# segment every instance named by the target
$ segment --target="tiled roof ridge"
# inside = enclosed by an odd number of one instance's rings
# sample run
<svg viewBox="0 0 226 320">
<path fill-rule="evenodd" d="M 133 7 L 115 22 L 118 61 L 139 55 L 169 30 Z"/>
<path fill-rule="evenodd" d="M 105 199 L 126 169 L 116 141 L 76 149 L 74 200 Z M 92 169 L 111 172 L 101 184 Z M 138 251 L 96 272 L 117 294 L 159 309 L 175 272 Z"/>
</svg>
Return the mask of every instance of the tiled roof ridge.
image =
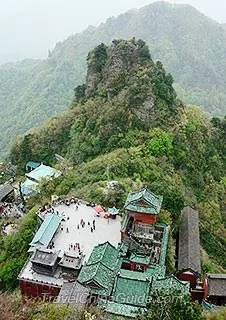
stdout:
<svg viewBox="0 0 226 320">
<path fill-rule="evenodd" d="M 87 263 L 87 267 L 88 266 L 94 265 L 100 263 L 104 266 L 108 268 L 109 270 L 113 270 L 108 267 L 110 266 L 108 266 L 104 263 L 103 263 L 102 259 L 103 259 L 107 249 L 108 245 L 109 245 L 116 250 L 118 250 L 108 241 L 105 242 L 100 244 L 99 244 L 94 248 L 95 250 L 95 248 L 103 246 L 104 248 L 103 252 L 101 256 L 96 262 L 91 263 L 90 264 L 88 259 Z"/>
<path fill-rule="evenodd" d="M 36 242 L 35 243 L 39 242 L 43 245 L 45 245 L 45 243 L 42 243 L 40 240 L 44 233 L 45 233 L 51 222 L 54 218 L 56 216 L 60 217 L 55 213 L 50 214 L 52 215 L 47 216 L 45 220 L 42 223 L 39 229 L 41 228 L 41 227 L 43 228 L 42 232 L 43 230 L 42 234 L 40 234 Z M 48 219 L 48 223 L 46 223 L 45 222 L 46 220 L 47 219 Z M 31 243 L 30 244 L 30 245 L 33 244 L 33 239 Z M 41 226 L 45 223 L 45 225 L 43 227 Z M 37 233 L 39 231 L 38 229 Z M 62 220 L 62 217 L 61 218 Z"/>
<path fill-rule="evenodd" d="M 189 213 L 187 215 L 187 228 L 189 231 L 191 224 L 192 216 L 193 214 L 193 210 L 195 213 L 195 211 L 192 207 L 188 206 L 187 206 L 189 209 Z M 191 248 L 191 244 L 192 238 L 190 237 L 188 237 L 188 258 L 190 262 L 192 257 Z"/>
<path fill-rule="evenodd" d="M 134 281 L 143 282 L 151 282 L 151 281 L 148 277 L 147 275 L 146 279 L 142 279 L 132 278 L 125 275 L 122 275 L 119 271 L 118 277 L 125 279 L 129 279 Z"/>
<path fill-rule="evenodd" d="M 49 223 L 46 223 L 45 227 L 44 225 L 42 236 L 46 231 L 46 230 L 54 217 L 55 213 L 53 213 L 49 216 L 49 220 L 47 216 L 48 222 Z M 38 242 L 41 238 L 41 233 L 38 240 Z M 43 222 L 44 224 L 44 221 Z"/>
<path fill-rule="evenodd" d="M 182 281 L 179 279 L 173 274 L 167 276 L 166 277 L 161 279 L 162 278 L 156 279 L 157 281 L 160 280 L 166 280 L 172 278 L 178 282 L 179 283 L 185 285 L 183 286 L 187 286 L 187 282 Z"/>
<path fill-rule="evenodd" d="M 117 249 L 108 241 L 107 241 L 103 244 L 104 248 L 102 255 L 100 259 L 103 259 L 107 249 L 108 245 L 112 246 L 110 247 Z"/>
<path fill-rule="evenodd" d="M 87 266 L 91 266 L 100 265 L 100 264 L 108 269 L 108 270 L 113 271 L 113 269 L 110 269 L 109 266 L 108 266 L 101 261 L 98 261 L 94 263 L 87 264 Z"/>
<path fill-rule="evenodd" d="M 219 274 L 215 273 L 209 273 L 205 274 L 208 275 L 206 276 L 212 279 L 223 279 L 221 278 L 226 279 L 226 274 L 220 273 Z"/>
<path fill-rule="evenodd" d="M 92 280 L 95 276 L 99 267 L 97 263 L 96 264 L 86 265 L 84 265 L 82 269 L 86 267 L 87 265 L 87 267 L 91 266 L 95 266 L 96 268 L 94 274 L 94 275 L 92 278 L 90 274 L 89 273 L 90 278 L 89 278 L 83 283 L 86 283 Z"/>
<path fill-rule="evenodd" d="M 151 191 L 146 187 L 144 188 L 143 188 L 139 190 L 130 192 L 130 194 L 133 194 L 131 195 L 138 193 L 142 194 L 141 195 L 141 197 L 146 195 L 150 195 L 154 196 L 154 197 L 159 199 L 159 200 L 163 198 L 163 196 L 157 195 Z"/>
<path fill-rule="evenodd" d="M 190 258 L 191 254 L 189 249 L 190 247 L 190 238 L 188 235 L 187 243 L 186 248 L 187 246 L 187 254 L 188 252 L 187 257 L 187 265 L 189 260 L 190 262 Z M 187 234 L 189 234 L 190 217 L 190 209 L 188 206 L 189 210 L 189 214 L 188 214 L 185 216 L 186 220 L 186 224 Z"/>
<path fill-rule="evenodd" d="M 192 207 L 186 204 L 182 211 L 182 216 L 180 229 L 179 234 L 179 269 L 182 270 L 191 269 L 199 274 L 201 270 L 200 261 L 200 250 L 199 245 L 200 247 L 199 226 L 199 218 L 198 211 Z"/>
</svg>

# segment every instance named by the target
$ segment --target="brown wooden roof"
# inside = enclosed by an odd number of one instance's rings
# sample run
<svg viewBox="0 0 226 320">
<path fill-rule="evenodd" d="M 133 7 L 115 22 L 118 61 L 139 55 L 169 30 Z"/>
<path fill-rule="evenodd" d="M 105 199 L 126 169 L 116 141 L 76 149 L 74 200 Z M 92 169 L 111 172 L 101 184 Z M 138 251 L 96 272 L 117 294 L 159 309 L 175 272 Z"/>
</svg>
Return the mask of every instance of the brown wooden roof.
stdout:
<svg viewBox="0 0 226 320">
<path fill-rule="evenodd" d="M 8 195 L 14 190 L 12 186 L 9 184 L 4 184 L 0 185 L 0 201 L 2 201 L 2 199 L 3 199 Z"/>
<path fill-rule="evenodd" d="M 222 296 L 226 297 L 226 274 L 207 274 L 208 290 L 208 295 L 211 296 Z"/>
<path fill-rule="evenodd" d="M 179 234 L 179 243 L 178 266 L 178 271 L 190 269 L 198 273 L 202 272 L 201 271 L 200 252 L 199 226 L 199 221 L 198 212 L 191 208 L 192 207 L 186 206 L 182 211 L 181 224 Z"/>
</svg>

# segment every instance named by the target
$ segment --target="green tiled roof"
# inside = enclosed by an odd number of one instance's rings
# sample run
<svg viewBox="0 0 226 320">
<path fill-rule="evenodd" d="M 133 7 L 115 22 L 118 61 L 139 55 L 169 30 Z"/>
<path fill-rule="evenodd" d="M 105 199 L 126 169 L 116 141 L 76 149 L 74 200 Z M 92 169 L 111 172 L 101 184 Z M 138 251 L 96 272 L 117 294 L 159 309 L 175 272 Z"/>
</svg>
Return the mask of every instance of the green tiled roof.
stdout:
<svg viewBox="0 0 226 320">
<path fill-rule="evenodd" d="M 116 215 L 120 212 L 119 211 L 117 208 L 113 207 L 112 208 L 108 208 L 108 213 L 112 215 Z"/>
<path fill-rule="evenodd" d="M 120 256 L 124 257 L 125 256 L 126 256 L 129 246 L 129 244 L 124 241 L 123 242 L 119 244 L 118 249 Z"/>
<path fill-rule="evenodd" d="M 116 303 L 112 301 L 102 300 L 104 299 L 99 299 L 98 304 L 101 308 L 102 307 L 109 313 L 122 316 L 136 318 L 138 314 L 140 314 L 146 311 L 146 309 L 124 304 Z"/>
<path fill-rule="evenodd" d="M 57 177 L 62 173 L 58 170 L 54 169 L 56 168 L 53 168 L 42 164 L 35 169 L 29 173 L 26 174 L 26 175 L 29 179 L 37 181 L 37 182 L 41 181 L 41 179 L 45 178 L 49 179 L 49 178 L 53 177 L 55 178 Z"/>
<path fill-rule="evenodd" d="M 118 250 L 112 245 L 108 242 L 103 243 L 95 247 L 94 248 L 88 260 L 87 265 L 97 264 L 97 263 L 101 262 L 101 264 L 107 267 L 112 270 L 114 270 L 117 263 L 118 257 Z"/>
<path fill-rule="evenodd" d="M 108 286 L 108 281 L 113 277 L 114 273 L 114 272 L 105 266 L 100 263 L 92 265 L 84 265 L 79 275 L 78 280 L 81 283 L 88 283 L 92 281 L 93 281 L 98 284 L 102 287 L 107 288 Z"/>
<path fill-rule="evenodd" d="M 163 198 L 162 196 L 156 195 L 148 190 L 147 188 L 138 191 L 132 192 L 128 195 L 124 208 L 129 211 L 139 212 L 143 213 L 152 214 L 158 214 L 161 208 L 161 206 Z M 138 202 L 144 202 L 147 204 L 145 205 L 141 205 L 136 203 Z"/>
<path fill-rule="evenodd" d="M 121 269 L 120 272 L 120 277 L 128 279 L 138 280 L 145 281 L 147 280 L 147 274 L 144 272 L 133 271 L 124 269 Z"/>
<path fill-rule="evenodd" d="M 121 230 L 119 231 L 124 232 L 125 230 L 129 220 L 129 216 L 127 214 L 126 216 L 123 220 L 121 227 Z"/>
<path fill-rule="evenodd" d="M 172 275 L 162 279 L 154 279 L 152 283 L 152 286 L 151 293 L 154 293 L 156 290 L 161 291 L 168 294 L 172 293 L 173 291 L 177 291 L 181 294 L 184 295 L 189 294 L 189 284 L 190 283 L 181 281 L 173 275 Z"/>
<path fill-rule="evenodd" d="M 148 296 L 150 288 L 150 283 L 148 280 L 131 278 L 132 277 L 131 273 L 129 277 L 125 277 L 122 275 L 118 275 L 118 276 L 115 282 L 113 293 L 113 298 L 114 302 L 133 305 L 139 307 L 145 307 L 147 303 Z M 143 275 L 138 276 L 143 278 Z"/>
<path fill-rule="evenodd" d="M 111 270 L 105 266 L 100 263 L 96 263 L 98 264 L 91 265 L 87 265 L 83 266 L 78 278 L 78 282 L 85 285 L 86 283 L 87 285 L 91 282 L 95 282 L 94 283 L 100 286 L 100 288 L 91 288 L 91 292 L 93 293 L 106 295 L 110 295 L 111 293 L 115 277 L 115 272 Z"/>
<path fill-rule="evenodd" d="M 41 163 L 30 161 L 26 163 L 26 170 L 29 166 L 30 167 L 34 169 L 36 169 L 40 164 Z"/>
<path fill-rule="evenodd" d="M 41 225 L 30 244 L 30 246 L 42 246 L 42 245 L 46 246 L 49 244 L 58 228 L 59 225 L 61 220 L 62 220 L 62 216 L 61 216 L 54 213 L 52 214 L 47 216 Z"/>
<path fill-rule="evenodd" d="M 159 264 L 162 266 L 166 265 L 165 264 L 166 255 L 167 251 L 168 241 L 170 226 L 164 225 L 160 225 L 163 226 L 164 226 L 164 231 L 161 244 L 161 251 Z M 157 224 L 156 224 L 157 226 L 159 225 Z"/>
<path fill-rule="evenodd" d="M 133 253 L 132 252 L 130 259 L 131 262 L 140 263 L 140 264 L 144 264 L 148 265 L 150 262 L 150 257 L 148 256 L 140 255 Z"/>
<path fill-rule="evenodd" d="M 151 279 L 152 277 L 155 278 L 163 278 L 165 277 L 166 267 L 164 266 L 148 265 L 150 266 L 146 269 L 145 273 L 147 278 Z"/>
<path fill-rule="evenodd" d="M 90 256 L 86 265 L 84 265 L 79 275 L 78 280 L 81 284 L 88 285 L 93 282 L 99 286 L 98 288 L 90 287 L 91 293 L 95 294 L 104 295 L 110 295 L 112 290 L 115 278 L 117 273 L 121 266 L 122 260 L 118 254 L 118 250 L 108 242 L 95 246 Z"/>
</svg>

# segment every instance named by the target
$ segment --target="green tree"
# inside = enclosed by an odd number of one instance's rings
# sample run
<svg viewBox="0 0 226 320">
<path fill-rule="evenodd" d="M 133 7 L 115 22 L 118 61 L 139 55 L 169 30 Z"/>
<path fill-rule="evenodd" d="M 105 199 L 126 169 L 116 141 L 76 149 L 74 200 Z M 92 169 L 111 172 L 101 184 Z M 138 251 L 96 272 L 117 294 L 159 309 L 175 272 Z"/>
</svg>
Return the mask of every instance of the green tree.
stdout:
<svg viewBox="0 0 226 320">
<path fill-rule="evenodd" d="M 150 132 L 151 139 L 150 140 L 148 143 L 148 149 L 151 155 L 158 157 L 161 156 L 166 156 L 170 154 L 172 152 L 173 148 L 172 141 L 173 143 L 173 137 L 171 133 L 165 132 L 158 128 L 156 128 Z"/>
<path fill-rule="evenodd" d="M 202 312 L 202 308 L 199 304 L 191 302 L 190 295 L 181 296 L 176 292 L 170 295 L 165 294 L 162 292 L 151 296 L 151 300 L 146 313 L 138 317 L 139 320 L 158 320 L 162 319 L 167 320 L 200 320 Z"/>
</svg>

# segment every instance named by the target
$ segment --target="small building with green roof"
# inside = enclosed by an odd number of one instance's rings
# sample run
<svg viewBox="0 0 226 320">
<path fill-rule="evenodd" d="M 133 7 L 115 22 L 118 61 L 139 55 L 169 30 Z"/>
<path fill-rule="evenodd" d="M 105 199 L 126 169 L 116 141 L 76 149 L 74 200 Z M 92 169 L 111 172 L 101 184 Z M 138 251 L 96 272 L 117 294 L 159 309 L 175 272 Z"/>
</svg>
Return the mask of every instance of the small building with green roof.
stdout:
<svg viewBox="0 0 226 320">
<path fill-rule="evenodd" d="M 161 206 L 163 198 L 162 196 L 156 195 L 150 191 L 146 188 L 140 190 L 132 192 L 129 193 L 126 202 L 124 206 L 125 209 L 132 212 L 136 212 L 148 214 L 158 214 L 161 208 Z"/>
<path fill-rule="evenodd" d="M 43 246 L 48 246 L 54 235 L 57 231 L 59 227 L 61 221 L 63 217 L 63 216 L 52 213 L 46 217 L 44 221 L 41 225 L 30 244 L 31 249 L 30 247 L 29 251 L 31 252 L 35 250 L 33 249 Z"/>
<path fill-rule="evenodd" d="M 91 253 L 87 262 L 87 265 L 91 265 L 95 264 L 100 263 L 110 269 L 110 270 L 114 270 L 116 266 L 118 257 L 118 251 L 113 245 L 108 242 L 104 242 L 106 243 L 100 244 L 93 249 L 92 253 Z"/>
<path fill-rule="evenodd" d="M 116 274 L 115 270 L 112 270 L 105 266 L 99 262 L 99 263 L 88 265 L 84 265 L 78 277 L 78 282 L 89 287 L 92 294 L 95 295 L 110 296 L 113 286 Z"/>
<path fill-rule="evenodd" d="M 139 307 L 121 303 L 116 303 L 116 302 L 103 299 L 99 299 L 98 306 L 102 308 L 107 312 L 109 313 L 109 314 L 122 316 L 130 318 L 135 318 L 139 315 L 138 314 L 144 313 L 146 310 L 145 308 L 141 308 Z"/>
<path fill-rule="evenodd" d="M 112 245 L 108 242 L 99 245 L 94 248 L 87 262 L 83 267 L 80 273 L 78 278 L 78 282 L 89 287 L 93 295 L 99 295 L 108 296 L 111 294 L 116 276 L 121 266 L 122 260 L 119 255 L 118 250 Z"/>
<path fill-rule="evenodd" d="M 26 172 L 29 172 L 35 169 L 39 166 L 40 166 L 41 163 L 37 162 L 29 161 L 26 163 Z"/>
<path fill-rule="evenodd" d="M 38 186 L 42 179 L 51 179 L 59 177 L 62 173 L 58 170 L 49 166 L 43 165 L 45 164 L 41 164 L 30 162 L 28 162 L 27 164 L 29 168 L 29 166 L 33 166 L 34 168 L 33 170 L 25 174 L 26 178 L 25 182 L 21 185 L 21 190 L 24 195 L 28 197 L 29 197 L 31 193 L 38 192 Z"/>
<path fill-rule="evenodd" d="M 188 295 L 189 293 L 189 289 L 190 287 L 189 282 L 185 282 L 180 280 L 175 276 L 174 275 L 171 275 L 162 279 L 160 278 L 153 279 L 152 287 L 151 290 L 151 294 L 153 294 L 156 292 L 167 294 L 178 293 L 178 295 Z"/>
<path fill-rule="evenodd" d="M 163 197 L 155 194 L 150 191 L 146 188 L 140 190 L 129 193 L 127 199 L 125 203 L 124 208 L 127 212 L 127 216 L 122 224 L 121 235 L 122 241 L 128 231 L 132 226 L 133 224 L 137 224 L 141 223 L 146 224 L 153 225 L 156 223 L 156 219 L 157 215 L 160 211 L 163 199 Z"/>
<path fill-rule="evenodd" d="M 117 277 L 115 282 L 112 296 L 114 302 L 119 303 L 131 305 L 138 307 L 146 307 L 151 286 L 151 282 L 150 279 L 146 278 L 146 274 L 141 272 L 132 271 L 126 270 L 121 269 Z"/>
</svg>

